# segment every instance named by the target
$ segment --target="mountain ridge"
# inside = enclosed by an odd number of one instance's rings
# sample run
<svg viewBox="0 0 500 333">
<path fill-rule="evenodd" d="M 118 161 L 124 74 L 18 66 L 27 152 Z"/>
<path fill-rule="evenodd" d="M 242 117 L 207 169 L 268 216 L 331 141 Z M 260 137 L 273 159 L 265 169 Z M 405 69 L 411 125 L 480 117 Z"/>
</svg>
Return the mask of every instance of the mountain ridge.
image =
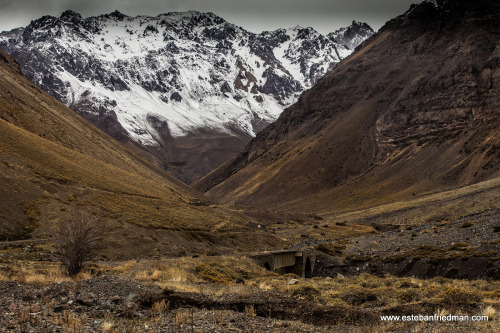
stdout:
<svg viewBox="0 0 500 333">
<path fill-rule="evenodd" d="M 119 259 L 163 254 L 174 255 L 190 252 L 202 253 L 211 247 L 231 252 L 236 248 L 256 245 L 263 248 L 282 243 L 279 239 L 248 227 L 252 219 L 227 207 L 214 204 L 201 194 L 142 158 L 88 122 L 44 92 L 21 74 L 19 64 L 11 57 L 0 51 L 0 235 L 1 241 L 25 239 L 49 240 L 55 227 L 69 218 L 73 210 L 84 210 L 99 216 L 103 228 L 104 246 L 101 257 Z"/>
<path fill-rule="evenodd" d="M 0 34 L 0 47 L 18 59 L 26 75 L 43 89 L 129 147 L 186 182 L 192 182 L 238 152 L 257 132 L 276 119 L 286 105 L 290 105 L 304 89 L 312 85 L 341 59 L 351 52 L 351 48 L 373 33 L 369 25 L 353 22 L 352 26 L 344 31 L 323 36 L 311 28 L 298 27 L 255 34 L 224 20 L 213 13 L 185 12 L 162 14 L 155 17 L 144 16 L 130 17 L 118 12 L 83 19 L 77 12 L 65 11 L 59 18 L 46 16 L 34 21 L 24 29 L 18 29 Z"/>
<path fill-rule="evenodd" d="M 426 195 L 447 188 L 472 184 L 499 176 L 498 161 L 498 114 L 499 96 L 495 89 L 498 84 L 499 31 L 496 25 L 498 4 L 480 1 L 470 5 L 462 0 L 436 3 L 426 2 L 413 6 L 404 14 L 392 20 L 310 89 L 304 92 L 296 103 L 284 111 L 276 121 L 256 136 L 243 152 L 196 183 L 195 187 L 215 200 L 257 206 L 267 203 L 284 210 L 320 210 L 326 214 L 357 208 L 361 201 L 365 207 Z"/>
</svg>

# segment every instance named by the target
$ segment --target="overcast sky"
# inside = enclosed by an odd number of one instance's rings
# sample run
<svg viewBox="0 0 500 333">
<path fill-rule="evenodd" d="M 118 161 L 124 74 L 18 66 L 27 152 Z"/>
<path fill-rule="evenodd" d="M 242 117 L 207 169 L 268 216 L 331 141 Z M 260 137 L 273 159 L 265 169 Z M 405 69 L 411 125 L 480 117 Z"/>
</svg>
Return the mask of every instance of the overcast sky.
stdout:
<svg viewBox="0 0 500 333">
<path fill-rule="evenodd" d="M 205 12 L 210 11 L 233 23 L 253 32 L 292 27 L 298 25 L 305 27 L 312 27 L 323 34 L 334 31 L 341 27 L 348 26 L 354 20 L 368 23 L 373 29 L 378 30 L 386 21 L 406 11 L 412 3 L 420 2 L 422 0 L 0 0 L 0 31 L 10 30 L 17 27 L 23 27 L 29 24 L 31 20 L 36 19 L 44 15 L 59 16 L 65 9 L 71 9 L 86 17 L 108 13 L 117 10 L 129 16 L 144 15 L 155 16 L 159 14 L 175 11 L 195 10 Z"/>
</svg>

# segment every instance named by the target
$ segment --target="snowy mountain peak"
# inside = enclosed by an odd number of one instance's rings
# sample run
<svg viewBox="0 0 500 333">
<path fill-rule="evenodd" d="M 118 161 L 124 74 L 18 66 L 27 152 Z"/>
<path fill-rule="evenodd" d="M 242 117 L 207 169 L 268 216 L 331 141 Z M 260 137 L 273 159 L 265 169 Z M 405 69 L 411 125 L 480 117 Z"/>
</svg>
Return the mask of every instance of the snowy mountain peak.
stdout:
<svg viewBox="0 0 500 333">
<path fill-rule="evenodd" d="M 345 46 L 350 49 L 353 50 L 365 40 L 369 37 L 374 34 L 373 30 L 368 24 L 360 22 L 353 21 L 349 27 L 342 28 L 326 36 L 332 41 Z"/>
<path fill-rule="evenodd" d="M 63 12 L 60 17 L 60 20 L 66 22 L 79 23 L 84 20 L 83 19 L 81 15 L 71 10 L 67 10 Z"/>
<path fill-rule="evenodd" d="M 123 21 L 125 18 L 129 17 L 128 16 L 122 13 L 117 10 L 115 10 L 115 11 L 109 14 L 102 15 L 104 16 L 102 17 L 109 18 L 119 21 Z"/>
<path fill-rule="evenodd" d="M 275 120 L 284 109 L 295 101 L 303 91 L 312 85 L 373 32 L 369 27 L 359 23 L 336 33 L 335 38 L 320 34 L 312 28 L 297 27 L 255 34 L 233 24 L 212 13 L 203 13 L 195 11 L 167 13 L 155 17 L 145 16 L 129 17 L 117 11 L 96 17 L 83 18 L 75 11 L 65 11 L 59 18 L 46 16 L 34 21 L 27 28 L 0 34 L 0 47 L 18 59 L 26 75 L 43 89 L 120 140 L 130 139 L 154 152 L 165 148 L 171 140 L 196 134 L 202 129 L 239 137 L 248 140 L 267 124 Z"/>
<path fill-rule="evenodd" d="M 215 14 L 211 12 L 188 11 L 186 12 L 172 12 L 159 15 L 158 17 L 162 19 L 167 17 L 171 22 L 188 21 L 195 23 L 207 25 L 216 25 L 221 24 L 226 22 L 224 19 Z"/>
</svg>

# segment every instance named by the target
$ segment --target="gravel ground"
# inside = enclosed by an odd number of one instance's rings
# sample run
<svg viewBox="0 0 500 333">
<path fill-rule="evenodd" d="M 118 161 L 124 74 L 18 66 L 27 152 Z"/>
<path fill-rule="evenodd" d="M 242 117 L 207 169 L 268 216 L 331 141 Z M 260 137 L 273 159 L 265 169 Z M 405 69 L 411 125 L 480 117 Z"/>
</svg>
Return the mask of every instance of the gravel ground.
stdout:
<svg viewBox="0 0 500 333">
<path fill-rule="evenodd" d="M 331 332 L 335 329 L 324 322 L 332 319 L 332 315 L 339 318 L 352 315 L 352 322 L 363 322 L 364 317 L 374 319 L 365 311 L 345 311 L 345 309 L 328 307 L 269 292 L 251 296 L 243 300 L 236 295 L 222 295 L 217 301 L 200 294 L 166 291 L 156 286 L 129 281 L 111 276 L 101 276 L 78 282 L 52 283 L 44 286 L 10 281 L 0 281 L 0 332 L 97 332 L 105 330 L 111 331 L 154 332 Z M 345 327 L 345 331 L 356 330 L 354 327 Z M 164 306 L 159 305 L 165 299 Z"/>
<path fill-rule="evenodd" d="M 237 309 L 236 295 L 223 295 L 217 303 L 221 308 L 207 308 L 187 305 L 196 303 L 210 306 L 210 299 L 198 294 L 166 292 L 155 286 L 125 280 L 110 276 L 103 276 L 79 282 L 54 283 L 43 286 L 9 281 L 0 281 L 0 332 L 244 332 L 355 332 L 359 333 L 376 331 L 383 332 L 429 332 L 439 330 L 439 332 L 496 332 L 489 326 L 479 326 L 468 323 L 386 323 L 379 320 L 378 314 L 358 313 L 371 319 L 372 323 L 359 326 L 364 317 L 354 316 L 349 323 L 332 326 L 325 324 L 324 319 L 331 320 L 330 314 L 340 318 L 341 313 L 334 313 L 338 308 L 324 307 L 322 312 L 318 310 L 320 305 L 283 296 L 275 296 L 272 292 L 265 295 L 252 295 L 247 303 L 257 303 L 253 308 Z M 300 314 L 317 314 L 309 319 L 317 322 L 306 323 L 291 319 L 283 320 L 275 318 L 270 312 L 269 317 L 260 313 L 262 304 L 275 305 L 282 304 L 286 308 L 290 307 L 290 314 L 297 318 L 309 318 Z M 150 301 L 161 296 L 167 301 L 164 306 L 150 306 Z M 240 299 L 241 305 L 246 303 Z"/>
<path fill-rule="evenodd" d="M 397 229 L 376 234 L 357 238 L 346 247 L 345 255 L 362 254 L 375 255 L 393 254 L 412 249 L 419 246 L 430 246 L 440 248 L 448 248 L 457 243 L 465 243 L 471 247 L 480 247 L 486 244 L 500 239 L 500 232 L 493 232 L 494 226 L 500 226 L 500 209 L 494 209 L 463 217 L 450 221 L 446 221 L 423 225 L 407 227 L 403 229 Z M 473 223 L 469 227 L 466 223 Z"/>
</svg>

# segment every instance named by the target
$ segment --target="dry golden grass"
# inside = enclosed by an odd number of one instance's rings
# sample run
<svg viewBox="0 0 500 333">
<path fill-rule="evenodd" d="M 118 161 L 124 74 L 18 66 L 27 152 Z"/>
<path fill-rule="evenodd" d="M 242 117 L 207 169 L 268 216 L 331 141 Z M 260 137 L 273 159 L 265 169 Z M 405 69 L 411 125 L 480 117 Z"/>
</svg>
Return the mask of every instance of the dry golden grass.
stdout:
<svg viewBox="0 0 500 333">
<path fill-rule="evenodd" d="M 322 278 L 302 279 L 292 274 L 278 275 L 265 270 L 246 257 L 228 256 L 187 258 L 163 260 L 144 260 L 127 262 L 116 268 L 114 274 L 135 278 L 145 283 L 152 283 L 168 289 L 198 293 L 215 299 L 232 295 L 243 299 L 264 291 L 270 291 L 326 305 L 348 308 L 354 307 L 377 312 L 402 306 L 417 307 L 423 302 L 434 305 L 435 311 L 427 315 L 446 315 L 450 314 L 489 315 L 490 321 L 463 325 L 465 330 L 485 329 L 489 331 L 500 324 L 497 312 L 500 307 L 500 281 L 477 280 L 473 281 L 448 279 L 440 277 L 426 280 L 408 277 L 402 278 L 390 276 L 379 277 L 368 274 L 363 274 L 354 277 L 336 278 Z M 436 325 L 432 323 L 381 323 L 369 327 L 371 332 L 387 332 L 403 331 L 408 332 L 435 331 L 450 332 L 450 326 Z M 191 313 L 186 309 L 177 309 L 174 315 L 176 325 L 185 325 L 190 323 Z M 221 274 L 216 281 L 206 277 L 207 272 L 196 268 L 209 266 Z M 252 318 L 256 315 L 254 306 L 248 305 L 244 311 L 245 317 Z M 296 278 L 300 281 L 295 285 L 288 284 L 291 278 Z M 235 284 L 235 278 L 243 279 L 242 284 Z M 361 329 L 350 332 L 365 332 Z"/>
<path fill-rule="evenodd" d="M 102 330 L 105 332 L 112 332 L 114 327 L 114 323 L 107 321 L 106 321 L 102 323 Z"/>
<path fill-rule="evenodd" d="M 127 260 L 129 261 L 119 263 L 115 266 L 110 267 L 111 270 L 115 272 L 122 273 L 126 273 L 130 271 L 137 263 L 137 261 L 135 260 Z"/>
<path fill-rule="evenodd" d="M 451 219 L 457 217 L 473 212 L 496 207 L 500 196 L 500 178 L 496 178 L 482 182 L 446 191 L 422 196 L 415 199 L 397 200 L 396 198 L 389 203 L 377 202 L 370 203 L 369 201 L 364 202 L 364 207 L 358 205 L 355 209 L 347 209 L 343 211 L 337 208 L 333 209 L 329 207 L 321 211 L 321 214 L 328 218 L 338 222 L 347 221 L 353 221 L 367 218 L 371 218 L 385 214 L 394 214 L 394 224 L 407 224 L 412 225 L 424 223 L 430 220 L 438 218 L 441 216 Z M 328 197 L 332 194 L 327 193 L 311 199 L 317 201 L 323 200 L 327 202 L 333 201 Z M 420 208 L 430 206 L 433 208 L 424 211 Z"/>
<path fill-rule="evenodd" d="M 153 313 L 157 315 L 165 313 L 168 309 L 168 306 L 164 299 L 160 301 L 154 303 L 151 310 L 152 310 Z"/>
<path fill-rule="evenodd" d="M 46 140 L 4 121 L 0 119 L 0 151 L 22 160 L 42 178 L 65 184 L 77 184 L 85 187 L 95 193 L 82 200 L 76 197 L 74 193 L 68 196 L 66 200 L 70 202 L 78 202 L 85 206 L 92 206 L 99 207 L 107 217 L 115 219 L 127 216 L 126 220 L 130 223 L 143 225 L 146 220 L 148 226 L 165 227 L 173 229 L 186 228 L 194 228 L 202 230 L 209 230 L 219 225 L 225 214 L 235 223 L 229 223 L 225 228 L 233 228 L 238 222 L 243 223 L 241 216 L 232 214 L 224 209 L 215 210 L 208 207 L 200 207 L 188 204 L 196 195 L 193 191 L 187 188 L 183 188 L 166 175 L 163 179 L 159 174 L 148 172 L 137 174 L 109 164 L 101 160 L 67 148 L 62 144 Z M 35 207 L 28 207 L 30 216 L 38 219 L 39 213 L 39 204 Z"/>
<path fill-rule="evenodd" d="M 489 320 L 493 320 L 497 319 L 498 316 L 498 312 L 493 306 L 489 305 L 486 307 L 485 307 L 482 313 L 482 315 L 488 316 Z"/>
<path fill-rule="evenodd" d="M 0 281 L 19 281 L 41 286 L 57 282 L 61 282 L 82 281 L 90 278 L 90 273 L 87 271 L 83 271 L 74 277 L 70 277 L 67 275 L 59 264 L 50 263 L 30 262 L 22 262 L 9 265 L 8 271 L 0 271 Z"/>
<path fill-rule="evenodd" d="M 252 305 L 249 305 L 245 306 L 245 315 L 248 317 L 254 317 L 256 316 L 255 307 Z"/>
<path fill-rule="evenodd" d="M 189 310 L 185 309 L 180 309 L 176 311 L 175 318 L 175 323 L 178 325 L 184 325 L 188 323 L 191 318 L 191 313 Z"/>
<path fill-rule="evenodd" d="M 224 256 L 208 257 L 203 256 L 195 258 L 185 257 L 174 259 L 128 261 L 111 268 L 114 272 L 143 281 L 148 281 L 161 283 L 170 282 L 182 284 L 183 283 L 196 283 L 209 281 L 219 278 L 221 284 L 231 285 L 235 283 L 237 279 L 247 279 L 274 274 L 257 265 L 254 261 L 245 256 Z"/>
<path fill-rule="evenodd" d="M 66 328 L 68 333 L 79 333 L 85 331 L 85 324 L 86 318 L 83 316 L 77 314 L 70 311 L 65 310 L 60 317 L 57 317 L 58 324 L 65 327 Z"/>
<path fill-rule="evenodd" d="M 221 297 L 225 295 L 237 295 L 242 298 L 248 297 L 254 293 L 269 290 L 332 306 L 354 306 L 367 309 L 388 309 L 396 306 L 418 304 L 422 302 L 429 302 L 445 313 L 464 306 L 472 306 L 479 309 L 478 313 L 488 311 L 492 313 L 500 307 L 500 281 L 473 280 L 456 280 L 439 277 L 427 280 L 408 277 L 403 278 L 390 276 L 379 277 L 368 274 L 343 278 L 321 278 L 301 279 L 292 274 L 280 275 L 267 271 L 246 257 L 228 256 L 170 259 L 164 261 L 152 260 L 130 261 L 114 268 L 113 273 L 128 277 L 147 283 L 151 283 L 174 290 L 199 293 L 213 297 Z M 293 278 L 299 279 L 299 283 L 293 286 L 287 283 Z M 242 283 L 236 284 L 237 279 Z"/>
<path fill-rule="evenodd" d="M 489 323 L 474 323 L 474 327 L 491 328 L 499 325 L 500 293 L 500 281 L 477 280 L 473 281 L 448 279 L 440 277 L 426 280 L 408 277 L 404 278 L 389 276 L 379 277 L 368 274 L 345 278 L 317 277 L 310 279 L 302 279 L 292 274 L 280 275 L 267 271 L 244 256 L 220 256 L 216 257 L 185 258 L 158 260 L 137 260 L 118 263 L 100 263 L 98 267 L 104 273 L 127 279 L 132 279 L 145 284 L 151 284 L 176 291 L 198 293 L 213 299 L 225 299 L 229 296 L 246 299 L 257 293 L 268 291 L 326 305 L 348 308 L 354 307 L 376 312 L 404 306 L 418 306 L 422 302 L 433 305 L 435 314 L 444 315 L 462 313 L 472 315 L 486 315 L 490 317 Z M 171 310 L 167 299 L 154 302 L 151 308 L 151 317 L 147 323 L 152 327 L 159 327 L 169 320 L 176 325 L 189 325 L 193 319 L 191 309 L 179 309 Z M 21 279 L 22 274 L 27 275 L 22 281 L 43 285 L 48 282 L 55 282 L 61 280 L 56 266 L 24 263 L 12 277 Z M 419 332 L 419 329 L 434 330 L 441 328 L 433 326 L 423 326 L 418 322 L 406 327 L 399 323 L 376 323 L 370 330 L 374 332 L 391 332 L 396 331 Z M 82 327 L 86 318 L 64 313 L 58 320 L 71 331 L 73 327 Z M 109 315 L 100 325 L 102 330 L 106 332 L 121 331 L 124 323 Z M 206 272 L 196 268 L 201 264 L 205 264 L 221 273 L 220 281 L 214 282 L 206 277 Z M 256 308 L 249 305 L 244 310 L 244 316 L 250 319 L 257 316 Z M 293 278 L 300 280 L 295 286 L 287 283 Z M 21 321 L 26 315 L 21 308 L 18 312 Z M 235 283 L 235 279 L 241 279 L 241 283 Z M 43 280 L 38 275 L 44 276 Z"/>
</svg>

